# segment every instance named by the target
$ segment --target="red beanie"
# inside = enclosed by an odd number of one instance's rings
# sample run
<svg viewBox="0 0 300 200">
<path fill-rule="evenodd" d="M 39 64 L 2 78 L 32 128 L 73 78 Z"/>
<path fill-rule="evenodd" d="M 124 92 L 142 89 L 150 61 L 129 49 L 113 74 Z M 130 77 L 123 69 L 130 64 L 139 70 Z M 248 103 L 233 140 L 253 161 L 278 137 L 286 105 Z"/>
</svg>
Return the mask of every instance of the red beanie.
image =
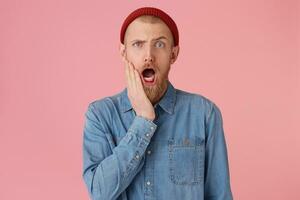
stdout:
<svg viewBox="0 0 300 200">
<path fill-rule="evenodd" d="M 127 17 L 123 23 L 120 34 L 120 40 L 123 45 L 124 43 L 124 39 L 126 30 L 130 23 L 134 20 L 140 16 L 145 15 L 151 15 L 159 17 L 162 21 L 164 21 L 167 26 L 168 26 L 172 33 L 174 41 L 174 46 L 177 46 L 179 43 L 179 35 L 178 30 L 176 24 L 173 20 L 168 14 L 161 10 L 157 8 L 151 7 L 143 7 L 138 9 L 137 9 L 134 11 L 129 15 Z"/>
</svg>

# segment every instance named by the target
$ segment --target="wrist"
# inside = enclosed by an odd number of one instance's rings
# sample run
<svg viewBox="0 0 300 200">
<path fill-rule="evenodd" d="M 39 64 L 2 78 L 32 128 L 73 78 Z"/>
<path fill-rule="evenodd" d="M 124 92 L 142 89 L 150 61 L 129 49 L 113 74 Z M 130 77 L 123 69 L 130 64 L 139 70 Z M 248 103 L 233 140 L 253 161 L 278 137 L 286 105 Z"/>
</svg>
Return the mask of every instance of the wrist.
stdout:
<svg viewBox="0 0 300 200">
<path fill-rule="evenodd" d="M 139 116 L 143 117 L 148 120 L 153 122 L 153 121 L 155 118 L 155 116 L 151 116 L 140 114 L 136 114 Z"/>
</svg>

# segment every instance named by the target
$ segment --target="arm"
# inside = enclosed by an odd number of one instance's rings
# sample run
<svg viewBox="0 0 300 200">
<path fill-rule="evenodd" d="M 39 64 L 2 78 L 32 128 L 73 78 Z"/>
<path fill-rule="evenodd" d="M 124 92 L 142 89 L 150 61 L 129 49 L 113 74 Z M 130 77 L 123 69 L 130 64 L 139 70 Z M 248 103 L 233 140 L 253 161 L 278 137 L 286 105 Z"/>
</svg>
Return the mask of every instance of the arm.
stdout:
<svg viewBox="0 0 300 200">
<path fill-rule="evenodd" d="M 100 200 L 102 199 L 107 200 L 116 199 L 126 188 L 130 184 L 132 180 L 142 167 L 144 162 L 144 153 L 157 126 L 152 121 L 140 116 L 136 116 L 123 139 L 120 141 L 119 145 L 112 149 L 110 146 L 111 140 L 110 142 L 111 134 L 105 131 L 101 123 L 101 119 L 99 119 L 95 113 L 94 107 L 91 103 L 85 115 L 86 119 L 84 128 L 83 145 L 83 178 L 88 190 L 90 197 L 95 200 Z"/>
<path fill-rule="evenodd" d="M 231 191 L 230 182 L 230 178 L 228 160 L 226 143 L 223 129 L 223 125 L 222 116 L 220 111 L 218 107 L 213 103 L 210 113 L 207 118 L 206 127 L 206 131 L 207 137 L 205 153 L 205 186 L 205 200 L 231 200 L 233 199 Z"/>
</svg>

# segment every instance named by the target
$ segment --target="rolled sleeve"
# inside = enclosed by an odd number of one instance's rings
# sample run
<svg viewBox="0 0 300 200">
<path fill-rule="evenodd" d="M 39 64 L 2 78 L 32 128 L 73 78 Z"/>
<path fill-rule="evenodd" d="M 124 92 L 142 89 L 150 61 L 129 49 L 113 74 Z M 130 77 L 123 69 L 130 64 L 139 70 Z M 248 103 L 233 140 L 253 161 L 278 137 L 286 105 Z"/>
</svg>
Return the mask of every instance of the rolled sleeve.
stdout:
<svg viewBox="0 0 300 200">
<path fill-rule="evenodd" d="M 135 117 L 126 134 L 117 146 L 112 147 L 111 134 L 105 131 L 103 124 L 102 124 L 104 120 L 97 113 L 93 105 L 91 103 L 86 113 L 86 119 L 84 128 L 83 147 L 83 177 L 89 192 L 91 199 L 115 199 L 123 192 L 143 166 L 144 160 L 144 154 L 157 127 L 153 122 L 143 117 L 135 116 Z"/>
</svg>

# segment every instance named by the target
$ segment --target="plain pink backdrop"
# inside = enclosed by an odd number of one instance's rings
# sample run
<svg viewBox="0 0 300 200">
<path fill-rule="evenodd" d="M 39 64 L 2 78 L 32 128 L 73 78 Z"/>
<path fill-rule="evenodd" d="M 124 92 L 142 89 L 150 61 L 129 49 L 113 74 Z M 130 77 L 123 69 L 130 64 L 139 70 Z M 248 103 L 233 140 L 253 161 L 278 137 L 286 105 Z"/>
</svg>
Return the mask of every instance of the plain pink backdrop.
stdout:
<svg viewBox="0 0 300 200">
<path fill-rule="evenodd" d="M 168 12 L 175 20 L 179 28 L 181 49 L 178 60 L 172 67 L 170 74 L 170 80 L 176 88 L 204 95 L 214 101 L 221 108 L 228 149 L 232 190 L 236 200 L 293 200 L 300 199 L 299 187 L 300 183 L 300 131 L 299 127 L 300 117 L 299 22 L 299 5 L 296 0 L 281 0 L 177 1 L 114 1 L 36 0 L 18 1 L 0 0 L 0 200 L 33 199 L 89 199 L 82 177 L 82 134 L 85 112 L 89 102 L 120 92 L 125 86 L 124 69 L 118 51 L 120 26 L 129 12 L 141 6 L 156 6 Z"/>
</svg>

